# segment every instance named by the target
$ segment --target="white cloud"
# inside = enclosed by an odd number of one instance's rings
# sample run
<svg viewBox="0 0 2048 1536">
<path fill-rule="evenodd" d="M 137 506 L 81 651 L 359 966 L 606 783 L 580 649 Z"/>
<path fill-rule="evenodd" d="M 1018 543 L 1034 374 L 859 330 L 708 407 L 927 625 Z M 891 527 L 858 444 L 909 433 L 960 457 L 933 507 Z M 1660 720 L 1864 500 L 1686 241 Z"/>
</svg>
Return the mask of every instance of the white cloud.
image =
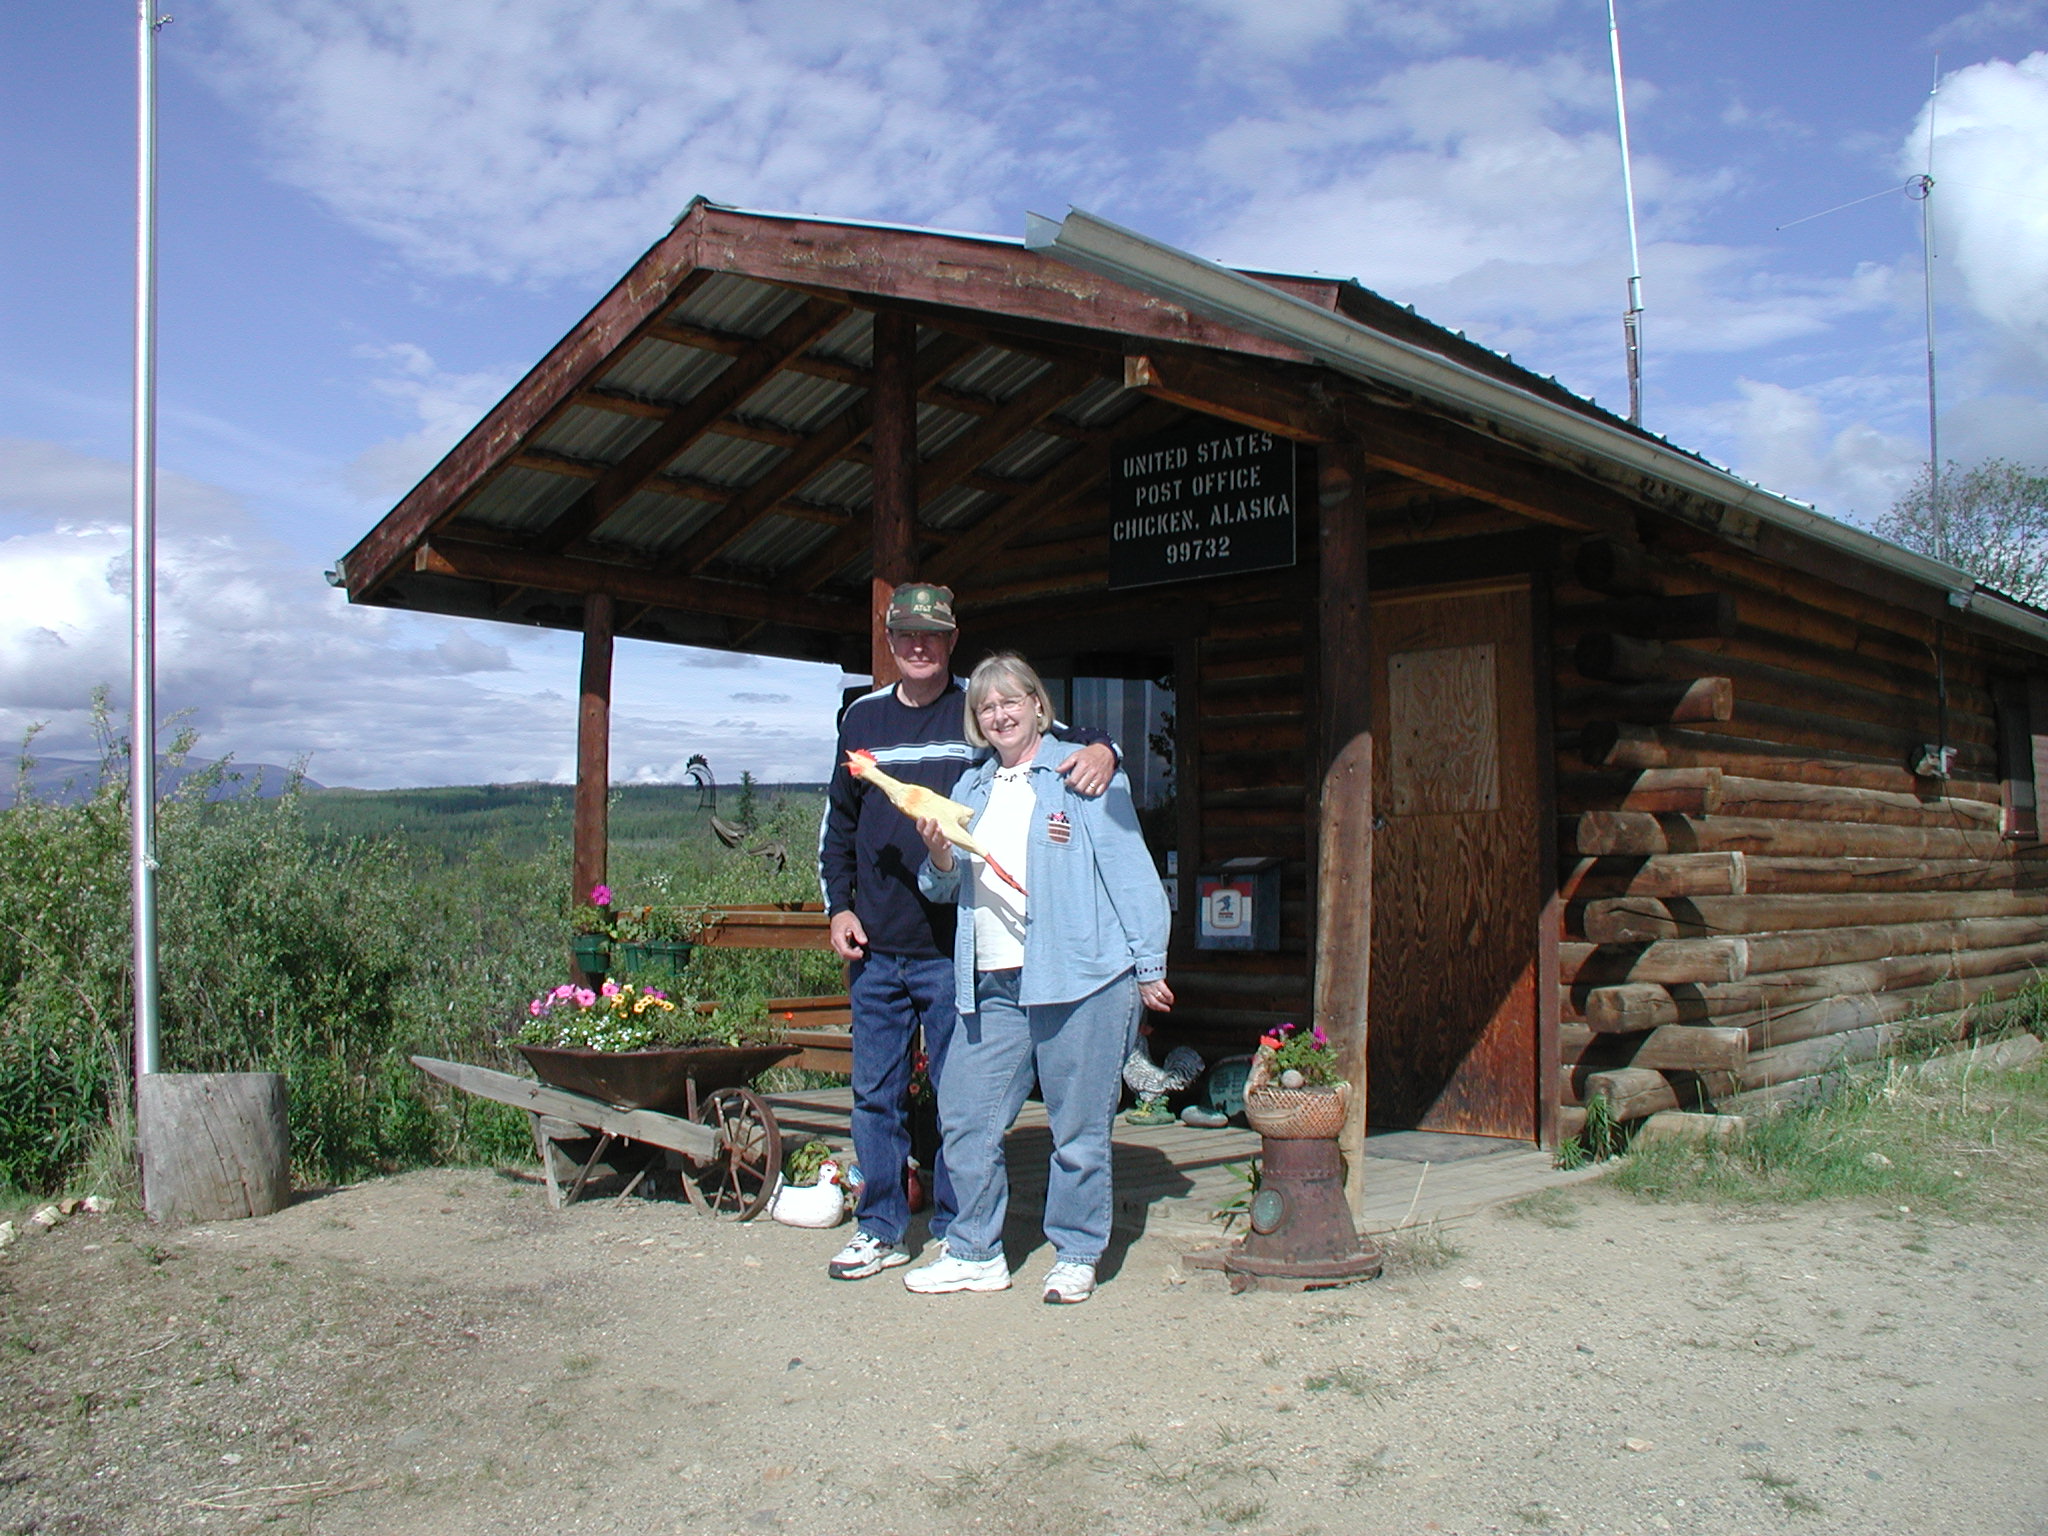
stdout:
<svg viewBox="0 0 2048 1536">
<path fill-rule="evenodd" d="M 1428 0 L 1419 4 L 1403 4 L 1388 0 L 1189 0 L 1190 8 L 1216 16 L 1230 25 L 1233 43 L 1270 55 L 1298 55 L 1320 44 L 1362 34 L 1419 52 L 1442 52 L 1457 47 L 1478 33 L 1539 24 L 1556 13 L 1557 0 Z"/>
<path fill-rule="evenodd" d="M 521 278 L 612 275 L 699 192 L 769 207 L 899 215 L 942 223 L 988 223 L 996 214 L 982 195 L 1012 158 L 981 110 L 992 90 L 974 34 L 995 24 L 983 7 L 951 0 L 898 0 L 884 8 L 811 0 L 474 0 L 388 0 L 374 7 L 333 5 L 326 0 L 225 0 L 216 8 L 222 39 L 205 66 L 227 98 L 261 114 L 280 174 L 430 270 Z"/>
<path fill-rule="evenodd" d="M 1198 152 L 1200 169 L 1224 185 L 1234 214 L 1213 236 L 1225 258 L 1357 275 L 1370 286 L 1401 299 L 1445 285 L 1488 264 L 1570 266 L 1599 251 L 1624 252 L 1618 159 L 1610 124 L 1595 117 L 1607 100 L 1603 80 L 1571 60 L 1553 59 L 1531 69 L 1478 58 L 1456 58 L 1396 70 L 1348 101 L 1334 105 L 1289 104 L 1267 115 L 1239 119 L 1211 135 Z M 1661 190 L 1662 172 L 1649 162 L 1641 178 L 1653 197 Z"/>
<path fill-rule="evenodd" d="M 1900 151 L 1900 167 L 1910 175 L 1926 165 L 1928 110 L 1935 116 L 1933 209 L 1939 265 L 1959 274 L 1964 296 L 1977 313 L 2016 337 L 2048 366 L 2048 53 L 2035 53 L 2017 63 L 1993 61 L 1964 68 L 1947 77 Z"/>
<path fill-rule="evenodd" d="M 206 752 L 284 764 L 305 756 L 316 781 L 367 785 L 556 779 L 574 776 L 576 638 L 501 625 L 488 626 L 349 606 L 313 569 L 263 534 L 232 497 L 172 473 L 159 479 L 158 672 L 161 714 L 184 713 Z M 118 705 L 128 696 L 129 552 L 127 467 L 44 443 L 0 439 L 0 740 L 17 739 L 34 723 L 48 724 L 39 751 L 77 757 L 91 750 L 87 701 L 94 685 L 111 685 Z M 690 752 L 703 751 L 735 775 L 748 768 L 764 781 L 822 778 L 829 763 L 838 678 L 835 669 L 742 658 L 779 687 L 742 720 L 724 715 L 731 698 L 724 656 L 627 642 L 619 648 L 612 755 L 617 778 L 679 779 Z"/>
<path fill-rule="evenodd" d="M 1986 0 L 1982 4 L 1937 28 L 1927 40 L 1936 48 L 2007 36 L 2038 37 L 2048 25 L 2048 0 Z"/>
<path fill-rule="evenodd" d="M 1859 380 L 1839 380 L 1799 390 L 1743 377 L 1734 398 L 1684 413 L 1687 430 L 1728 444 L 1742 475 L 1770 490 L 1812 504 L 1830 516 L 1865 523 L 1887 510 L 1924 462 L 1924 447 L 1911 439 L 1882 432 L 1849 408 L 1859 392 Z"/>
<path fill-rule="evenodd" d="M 385 365 L 385 371 L 370 380 L 371 393 L 415 416 L 421 425 L 410 434 L 374 445 L 357 456 L 343 473 L 347 489 L 371 501 L 389 501 L 409 491 L 504 394 L 516 378 L 509 370 L 450 373 L 440 369 L 425 350 L 408 342 L 357 348 L 357 356 Z"/>
</svg>

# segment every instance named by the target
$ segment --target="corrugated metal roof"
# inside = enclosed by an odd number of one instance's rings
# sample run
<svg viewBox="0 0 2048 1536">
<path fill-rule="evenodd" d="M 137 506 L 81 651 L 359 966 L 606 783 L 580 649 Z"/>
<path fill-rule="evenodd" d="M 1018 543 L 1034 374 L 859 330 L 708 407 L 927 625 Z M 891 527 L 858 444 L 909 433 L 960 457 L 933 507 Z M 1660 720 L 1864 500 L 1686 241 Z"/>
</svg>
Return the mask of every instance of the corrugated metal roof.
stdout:
<svg viewBox="0 0 2048 1536">
<path fill-rule="evenodd" d="M 770 516 L 760 520 L 722 553 L 719 563 L 774 569 L 781 569 L 799 564 L 837 535 L 839 530 L 832 525 L 780 516 Z"/>
<path fill-rule="evenodd" d="M 462 506 L 462 520 L 508 530 L 532 530 L 547 524 L 576 501 L 590 483 L 586 480 L 508 465 L 484 485 Z"/>
<path fill-rule="evenodd" d="M 592 533 L 591 543 L 653 554 L 663 553 L 682 544 L 720 509 L 717 505 L 693 498 L 685 498 L 661 492 L 642 490 L 630 497 Z"/>
<path fill-rule="evenodd" d="M 1088 383 L 1078 394 L 1062 404 L 1055 415 L 1077 426 L 1091 428 L 1107 424 L 1138 408 L 1146 397 L 1139 391 L 1128 389 L 1118 380 L 1098 379 Z"/>
<path fill-rule="evenodd" d="M 986 348 L 964 360 L 947 376 L 947 386 L 998 402 L 1006 402 L 1052 369 L 1053 365 L 1048 361 L 998 348 Z"/>
<path fill-rule="evenodd" d="M 693 397 L 734 361 L 729 355 L 651 338 L 642 338 L 600 378 L 600 385 L 642 398 L 667 403 L 679 403 Z"/>
<path fill-rule="evenodd" d="M 776 445 L 713 431 L 706 434 L 688 447 L 666 466 L 668 473 L 739 489 L 751 484 L 773 463 L 785 456 L 788 450 Z"/>
<path fill-rule="evenodd" d="M 801 487 L 798 493 L 803 500 L 819 505 L 857 510 L 866 509 L 872 502 L 873 479 L 871 466 L 848 460 L 837 460 L 823 468 Z"/>
<path fill-rule="evenodd" d="M 1002 498 L 969 486 L 957 485 L 942 492 L 919 509 L 919 521 L 926 526 L 943 529 L 970 525 Z"/>
<path fill-rule="evenodd" d="M 920 402 L 917 420 L 917 440 L 920 459 L 929 459 L 935 457 L 978 424 L 979 417 L 947 408 L 930 402 Z"/>
<path fill-rule="evenodd" d="M 747 419 L 809 433 L 838 415 L 853 398 L 865 392 L 858 386 L 785 369 L 749 396 L 738 413 Z"/>
<path fill-rule="evenodd" d="M 983 464 L 984 472 L 1012 479 L 1031 479 L 1067 457 L 1078 446 L 1070 440 L 1035 431 L 1020 434 Z"/>
<path fill-rule="evenodd" d="M 669 317 L 678 321 L 716 331 L 749 336 L 763 336 L 803 304 L 808 296 L 790 289 L 731 274 L 717 274 L 670 310 Z"/>
<path fill-rule="evenodd" d="M 558 418 L 531 438 L 530 447 L 583 460 L 615 464 L 658 428 L 658 419 L 572 404 Z"/>
<path fill-rule="evenodd" d="M 812 348 L 813 352 L 859 367 L 871 367 L 873 355 L 873 313 L 863 310 L 854 310 Z"/>
</svg>

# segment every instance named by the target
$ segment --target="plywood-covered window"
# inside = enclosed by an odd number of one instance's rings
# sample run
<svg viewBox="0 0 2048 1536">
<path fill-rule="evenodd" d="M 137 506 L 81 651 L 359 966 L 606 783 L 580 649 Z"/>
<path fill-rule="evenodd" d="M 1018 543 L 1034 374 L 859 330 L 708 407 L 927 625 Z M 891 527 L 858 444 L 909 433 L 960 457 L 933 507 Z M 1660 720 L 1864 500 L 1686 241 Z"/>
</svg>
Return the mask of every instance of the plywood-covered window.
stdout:
<svg viewBox="0 0 2048 1536">
<path fill-rule="evenodd" d="M 1996 713 L 2002 809 L 2001 829 L 2008 840 L 2035 843 L 2043 841 L 2044 796 L 2048 796 L 2048 675 L 1997 678 L 1993 690 Z"/>
</svg>

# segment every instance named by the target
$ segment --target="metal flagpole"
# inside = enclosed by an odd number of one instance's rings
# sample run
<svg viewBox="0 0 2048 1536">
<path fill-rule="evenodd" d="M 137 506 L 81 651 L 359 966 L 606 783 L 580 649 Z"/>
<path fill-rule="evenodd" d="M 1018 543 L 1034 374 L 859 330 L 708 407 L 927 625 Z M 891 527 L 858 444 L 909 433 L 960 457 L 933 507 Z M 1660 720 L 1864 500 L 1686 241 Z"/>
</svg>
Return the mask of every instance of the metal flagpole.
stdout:
<svg viewBox="0 0 2048 1536">
<path fill-rule="evenodd" d="M 133 695 L 130 734 L 131 885 L 135 1019 L 134 1066 L 138 1077 L 158 1072 L 159 1039 L 156 883 L 156 808 L 154 630 L 155 506 L 155 32 L 171 18 L 153 14 L 153 0 L 139 0 L 137 123 L 138 148 L 132 477 L 133 499 L 131 581 Z"/>
</svg>

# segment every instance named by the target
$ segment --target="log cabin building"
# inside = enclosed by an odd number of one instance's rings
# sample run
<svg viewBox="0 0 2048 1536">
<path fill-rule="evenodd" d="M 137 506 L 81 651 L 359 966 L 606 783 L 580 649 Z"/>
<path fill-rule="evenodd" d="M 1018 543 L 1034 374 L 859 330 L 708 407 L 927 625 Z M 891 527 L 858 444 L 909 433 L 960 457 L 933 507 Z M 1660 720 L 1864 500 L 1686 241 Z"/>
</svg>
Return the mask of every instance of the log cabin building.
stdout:
<svg viewBox="0 0 2048 1536">
<path fill-rule="evenodd" d="M 1341 1042 L 1360 1095 L 1349 1144 L 1371 1123 L 1552 1143 L 1602 1094 L 1624 1120 L 1660 1108 L 1747 1107 L 1808 1092 L 1834 1067 L 1876 1055 L 1903 1022 L 2015 993 L 2048 957 L 2037 777 L 2048 763 L 2048 619 L 1946 566 L 1765 492 L 1349 281 L 1226 270 L 1080 213 L 1009 239 L 747 212 L 701 200 L 339 565 L 351 601 L 582 632 L 577 890 L 601 878 L 610 656 L 614 636 L 810 660 L 888 679 L 878 597 L 912 576 L 954 586 L 964 616 L 960 671 L 992 647 L 1015 646 L 1077 699 L 1090 678 L 1148 683 L 1170 700 L 1170 799 L 1148 822 L 1177 901 L 1170 1031 L 1214 1056 L 1249 1050 L 1265 1026 L 1315 1017 Z"/>
</svg>

